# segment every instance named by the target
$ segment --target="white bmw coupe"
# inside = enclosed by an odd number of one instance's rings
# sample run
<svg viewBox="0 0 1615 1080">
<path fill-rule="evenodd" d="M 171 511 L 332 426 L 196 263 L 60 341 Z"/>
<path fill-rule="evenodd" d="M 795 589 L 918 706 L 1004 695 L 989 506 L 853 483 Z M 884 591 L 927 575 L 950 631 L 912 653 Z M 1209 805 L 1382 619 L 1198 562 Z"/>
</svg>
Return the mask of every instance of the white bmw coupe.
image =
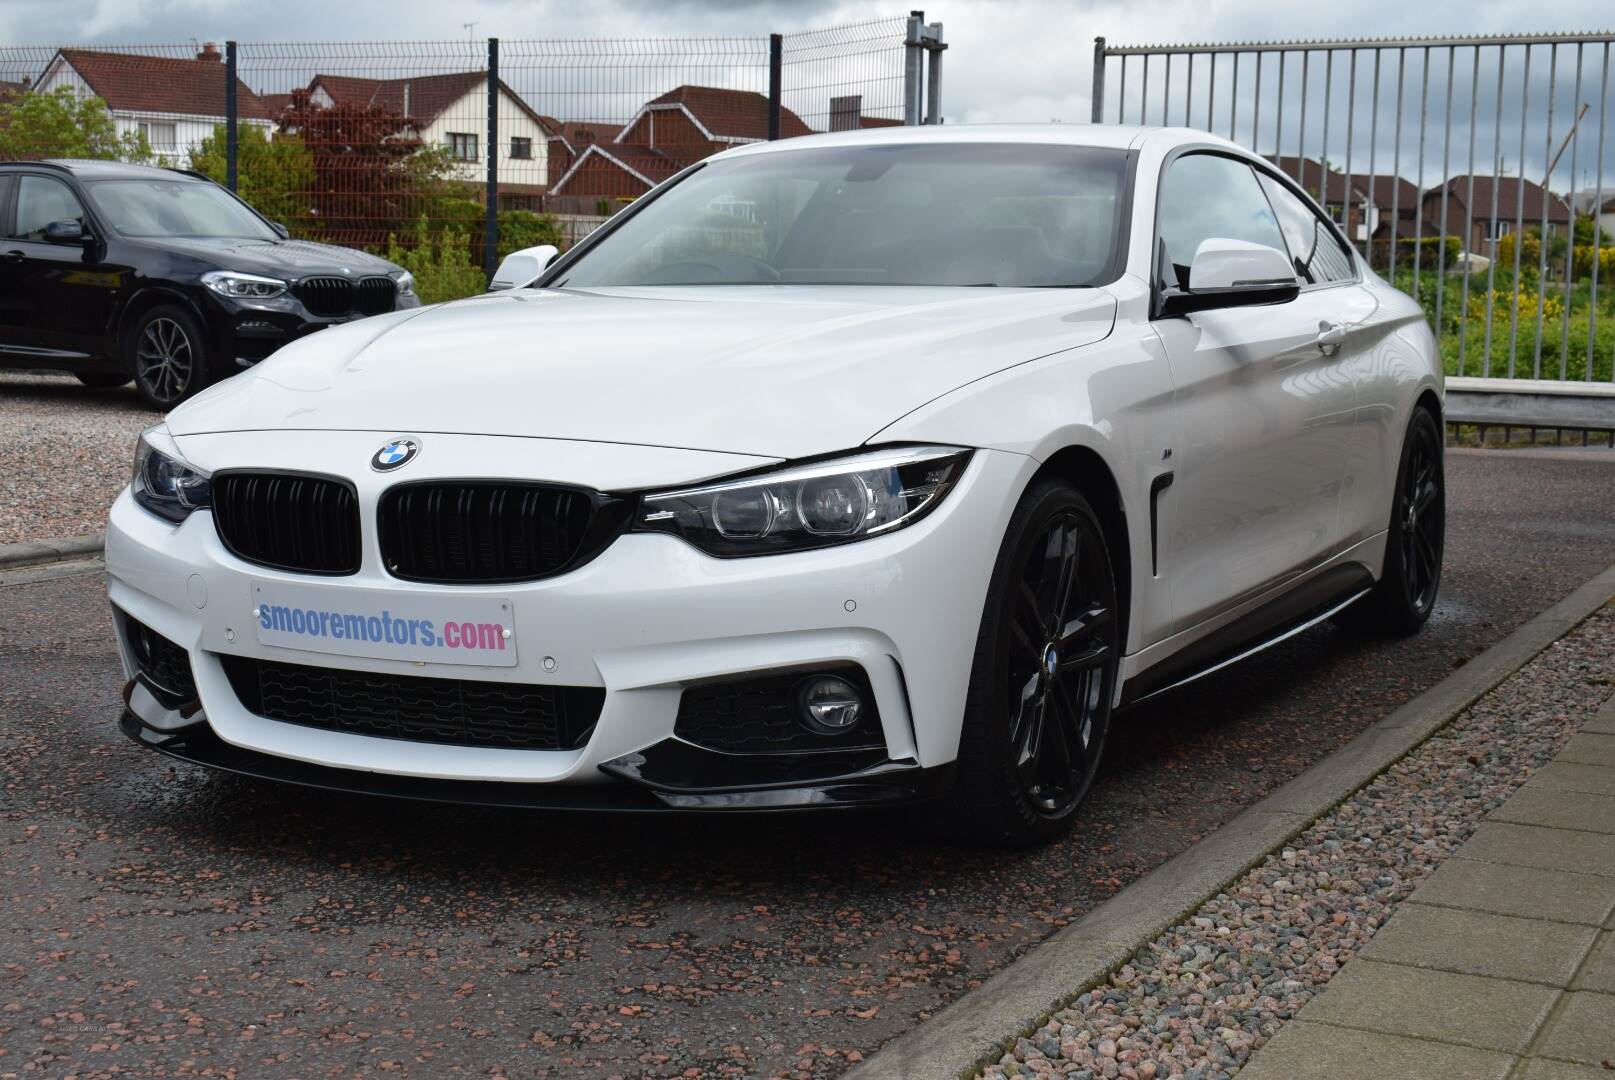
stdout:
<svg viewBox="0 0 1615 1080">
<path fill-rule="evenodd" d="M 219 769 L 327 788 L 509 806 L 758 810 L 938 800 L 976 835 L 999 844 L 1031 844 L 1066 830 L 1093 781 L 1113 713 L 1229 664 L 1325 618 L 1395 635 L 1420 628 L 1436 599 L 1444 543 L 1442 369 L 1421 308 L 1373 273 L 1323 212 L 1269 162 L 1199 131 L 1101 126 L 963 127 L 847 132 L 744 147 L 708 159 L 664 183 L 561 258 L 514 256 L 489 296 L 370 318 L 301 340 L 182 406 L 141 438 L 132 483 L 112 507 L 105 559 L 128 682 L 122 728 L 144 746 Z"/>
</svg>

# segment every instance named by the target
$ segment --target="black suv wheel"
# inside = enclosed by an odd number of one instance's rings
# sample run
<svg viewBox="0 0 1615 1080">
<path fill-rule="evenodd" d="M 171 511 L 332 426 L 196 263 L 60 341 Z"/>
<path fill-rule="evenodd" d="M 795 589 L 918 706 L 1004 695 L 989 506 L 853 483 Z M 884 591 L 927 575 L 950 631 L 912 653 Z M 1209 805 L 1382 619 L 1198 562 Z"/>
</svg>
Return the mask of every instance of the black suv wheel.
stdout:
<svg viewBox="0 0 1615 1080">
<path fill-rule="evenodd" d="M 196 320 L 187 312 L 177 306 L 163 305 L 146 312 L 134 323 L 127 338 L 126 355 L 139 393 L 151 405 L 164 409 L 173 407 L 205 385 L 209 364 L 203 333 Z"/>
</svg>

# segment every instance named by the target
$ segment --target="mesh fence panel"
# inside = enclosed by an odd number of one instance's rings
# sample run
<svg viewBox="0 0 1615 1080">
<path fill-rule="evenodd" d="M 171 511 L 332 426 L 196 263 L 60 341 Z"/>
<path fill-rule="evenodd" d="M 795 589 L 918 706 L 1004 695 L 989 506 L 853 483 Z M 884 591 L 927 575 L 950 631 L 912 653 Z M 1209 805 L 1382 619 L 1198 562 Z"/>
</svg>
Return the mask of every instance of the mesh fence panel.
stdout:
<svg viewBox="0 0 1615 1080">
<path fill-rule="evenodd" d="M 195 168 L 223 183 L 230 177 L 228 57 L 234 55 L 235 189 L 255 208 L 299 237 L 383 252 L 423 278 L 428 300 L 479 290 L 484 269 L 499 253 L 547 242 L 569 247 L 626 204 L 685 167 L 725 148 L 769 138 L 771 123 L 771 40 L 755 37 L 683 39 L 604 39 L 401 42 L 242 42 L 235 45 L 19 46 L 0 49 L 0 160 L 91 157 Z M 785 35 L 780 40 L 778 136 L 902 123 L 905 19 L 895 18 Z M 491 154 L 496 250 L 486 246 Z M 497 122 L 489 124 L 490 66 L 497 69 Z"/>
<path fill-rule="evenodd" d="M 903 117 L 905 19 L 894 18 L 785 35 L 782 52 L 782 82 L 784 103 L 809 129 L 823 131 L 901 124 Z"/>
</svg>

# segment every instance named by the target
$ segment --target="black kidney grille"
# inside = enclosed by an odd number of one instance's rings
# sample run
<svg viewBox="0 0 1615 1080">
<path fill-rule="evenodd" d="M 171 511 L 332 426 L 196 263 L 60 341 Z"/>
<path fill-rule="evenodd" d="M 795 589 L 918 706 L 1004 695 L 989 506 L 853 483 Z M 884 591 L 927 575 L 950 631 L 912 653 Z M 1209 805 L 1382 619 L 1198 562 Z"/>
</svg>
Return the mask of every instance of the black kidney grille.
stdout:
<svg viewBox="0 0 1615 1080">
<path fill-rule="evenodd" d="M 354 307 L 354 290 L 351 281 L 340 277 L 311 277 L 298 282 L 292 290 L 311 313 L 320 316 L 336 316 L 348 314 Z"/>
<path fill-rule="evenodd" d="M 215 475 L 212 481 L 213 516 L 221 540 L 232 553 L 245 560 L 278 569 L 327 575 L 355 574 L 360 564 L 360 524 L 356 494 L 349 484 L 330 478 L 292 473 L 228 472 Z"/>
<path fill-rule="evenodd" d="M 597 554 L 626 521 L 627 504 L 582 491 L 539 484 L 486 481 L 450 481 L 398 485 L 382 494 L 378 507 L 378 536 L 384 562 L 390 573 L 405 579 L 445 583 L 504 582 L 539 579 L 573 568 Z"/>
<path fill-rule="evenodd" d="M 868 706 L 865 714 L 849 731 L 827 736 L 807 729 L 798 718 L 797 690 L 809 672 L 770 676 L 753 676 L 737 680 L 693 686 L 682 691 L 674 733 L 686 741 L 713 750 L 737 754 L 800 753 L 806 751 L 863 748 L 884 746 L 884 736 L 867 677 L 861 667 L 829 666 L 823 672 L 846 678 L 860 687 Z"/>
<path fill-rule="evenodd" d="M 364 315 L 371 315 L 394 311 L 397 285 L 391 277 L 367 277 L 358 281 L 355 293 L 355 309 Z"/>
<path fill-rule="evenodd" d="M 287 664 L 240 657 L 220 656 L 236 696 L 249 711 L 272 720 L 356 734 L 450 745 L 513 749 L 555 750 L 576 748 L 586 740 L 604 704 L 603 688 L 548 686 L 392 675 Z"/>
</svg>

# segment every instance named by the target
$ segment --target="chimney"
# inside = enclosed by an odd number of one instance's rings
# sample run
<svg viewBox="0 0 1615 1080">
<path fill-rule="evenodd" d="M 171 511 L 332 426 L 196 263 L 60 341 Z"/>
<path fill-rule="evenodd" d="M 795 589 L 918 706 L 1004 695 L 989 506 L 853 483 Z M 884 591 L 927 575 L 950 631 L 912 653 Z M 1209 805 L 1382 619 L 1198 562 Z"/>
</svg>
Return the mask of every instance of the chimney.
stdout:
<svg viewBox="0 0 1615 1080">
<path fill-rule="evenodd" d="M 861 126 L 861 111 L 862 95 L 850 95 L 830 98 L 830 131 L 858 130 Z"/>
<path fill-rule="evenodd" d="M 204 43 L 196 58 L 199 61 L 209 61 L 218 62 L 223 59 L 215 43 L 211 42 Z"/>
</svg>

